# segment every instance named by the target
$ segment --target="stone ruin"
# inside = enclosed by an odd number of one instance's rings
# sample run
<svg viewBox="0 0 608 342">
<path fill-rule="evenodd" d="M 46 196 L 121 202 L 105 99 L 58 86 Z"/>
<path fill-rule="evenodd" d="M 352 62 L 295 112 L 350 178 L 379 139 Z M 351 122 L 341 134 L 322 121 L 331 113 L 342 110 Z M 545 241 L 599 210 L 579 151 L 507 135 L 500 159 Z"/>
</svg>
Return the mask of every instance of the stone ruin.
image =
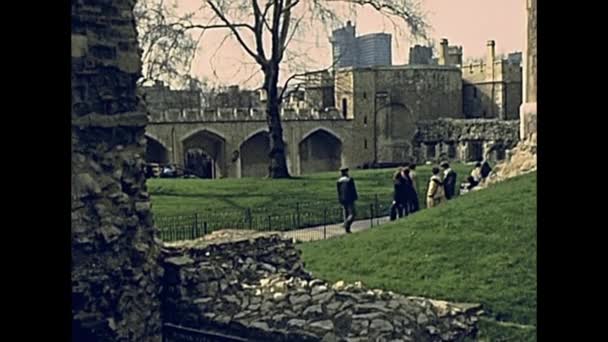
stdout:
<svg viewBox="0 0 608 342">
<path fill-rule="evenodd" d="M 155 237 L 144 173 L 145 128 L 148 114 L 136 94 L 136 80 L 140 77 L 141 65 L 133 14 L 134 0 L 108 1 L 72 0 L 71 62 L 72 94 L 72 146 L 71 235 L 72 339 L 78 341 L 161 341 L 163 322 L 235 332 L 259 340 L 346 340 L 455 340 L 475 333 L 477 306 L 463 307 L 364 288 L 361 284 L 331 286 L 307 273 L 292 243 L 276 236 L 250 235 L 236 239 L 231 233 L 224 239 L 163 246 Z"/>
<path fill-rule="evenodd" d="M 415 159 L 419 162 L 447 160 L 471 162 L 480 160 L 485 158 L 491 161 L 500 161 L 506 159 L 507 151 L 515 147 L 519 140 L 519 122 L 511 120 L 487 119 L 448 119 L 417 122 L 417 129 L 414 137 Z"/>
<path fill-rule="evenodd" d="M 526 52 L 524 68 L 524 102 L 520 108 L 520 140 L 515 148 L 510 152 L 505 161 L 497 166 L 487 182 L 483 186 L 502 181 L 506 179 L 531 172 L 536 171 L 537 167 L 537 36 L 536 32 L 537 28 L 537 0 L 528 0 L 526 6 L 527 11 L 526 34 Z"/>
<path fill-rule="evenodd" d="M 148 115 L 136 96 L 136 81 L 140 76 L 140 58 L 132 12 L 135 0 L 113 1 L 72 0 L 71 58 L 72 102 L 72 183 L 71 198 L 72 300 L 73 340 L 81 341 L 161 341 L 160 292 L 161 267 L 158 261 L 160 248 L 154 239 L 154 230 L 143 170 L 145 145 L 144 131 Z"/>
<path fill-rule="evenodd" d="M 200 240 L 168 245 L 163 251 L 165 272 L 163 290 L 163 320 L 180 326 L 209 329 L 219 333 L 229 333 L 255 341 L 456 341 L 475 336 L 478 315 L 482 313 L 478 305 L 456 304 L 417 297 L 408 297 L 391 292 L 367 288 L 360 283 L 346 284 L 342 281 L 332 284 L 316 278 L 306 271 L 292 240 L 281 238 L 278 234 L 244 233 L 216 232 L 218 239 L 209 236 Z M 238 234 L 227 239 L 221 235 Z"/>
</svg>

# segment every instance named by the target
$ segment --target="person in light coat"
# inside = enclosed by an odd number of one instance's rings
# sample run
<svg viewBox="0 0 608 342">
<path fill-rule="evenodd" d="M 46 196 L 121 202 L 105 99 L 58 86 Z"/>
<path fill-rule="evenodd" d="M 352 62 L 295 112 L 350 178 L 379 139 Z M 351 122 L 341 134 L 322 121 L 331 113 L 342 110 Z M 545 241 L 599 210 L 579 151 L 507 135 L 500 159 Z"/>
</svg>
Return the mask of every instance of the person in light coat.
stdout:
<svg viewBox="0 0 608 342">
<path fill-rule="evenodd" d="M 432 170 L 432 175 L 429 181 L 429 184 L 427 192 L 427 208 L 435 207 L 445 201 L 444 186 L 440 176 L 440 169 L 434 166 Z"/>
</svg>

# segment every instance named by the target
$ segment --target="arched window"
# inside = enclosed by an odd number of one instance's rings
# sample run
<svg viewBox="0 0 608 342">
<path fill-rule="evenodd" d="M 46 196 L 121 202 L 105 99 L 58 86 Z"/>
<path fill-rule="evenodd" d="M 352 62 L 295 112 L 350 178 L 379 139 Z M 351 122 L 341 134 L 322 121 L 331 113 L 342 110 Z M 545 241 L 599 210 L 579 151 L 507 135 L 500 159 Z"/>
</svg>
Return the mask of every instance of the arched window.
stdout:
<svg viewBox="0 0 608 342">
<path fill-rule="evenodd" d="M 344 98 L 342 100 L 342 113 L 345 120 L 347 117 L 347 100 L 348 99 Z"/>
</svg>

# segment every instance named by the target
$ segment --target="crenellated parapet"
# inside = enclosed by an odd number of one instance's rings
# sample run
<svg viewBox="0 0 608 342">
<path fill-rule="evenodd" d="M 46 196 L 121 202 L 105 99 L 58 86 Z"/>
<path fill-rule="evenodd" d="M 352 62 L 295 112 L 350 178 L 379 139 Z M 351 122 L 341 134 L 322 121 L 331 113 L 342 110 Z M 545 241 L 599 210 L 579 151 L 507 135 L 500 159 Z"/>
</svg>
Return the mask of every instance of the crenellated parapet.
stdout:
<svg viewBox="0 0 608 342">
<path fill-rule="evenodd" d="M 199 110 L 195 109 L 172 109 L 161 111 L 150 111 L 150 122 L 154 123 L 169 122 L 232 122 L 255 121 L 266 121 L 266 112 L 264 108 L 204 108 Z M 335 108 L 326 108 L 322 110 L 307 108 L 281 108 L 281 118 L 285 121 L 327 120 L 344 120 L 339 111 Z"/>
</svg>

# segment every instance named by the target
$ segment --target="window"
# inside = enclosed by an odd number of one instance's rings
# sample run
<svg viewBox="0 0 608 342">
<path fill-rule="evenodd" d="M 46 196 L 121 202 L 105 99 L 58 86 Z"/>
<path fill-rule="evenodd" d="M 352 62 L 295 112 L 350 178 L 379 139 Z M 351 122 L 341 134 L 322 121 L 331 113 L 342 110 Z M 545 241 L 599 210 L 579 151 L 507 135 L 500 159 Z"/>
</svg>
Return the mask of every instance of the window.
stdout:
<svg viewBox="0 0 608 342">
<path fill-rule="evenodd" d="M 366 99 L 366 92 L 363 92 L 363 98 Z"/>
<path fill-rule="evenodd" d="M 477 161 L 482 160 L 483 154 L 483 147 L 482 143 L 478 141 L 473 141 L 475 142 L 470 142 L 468 148 L 468 161 Z"/>
<path fill-rule="evenodd" d="M 495 150 L 496 152 L 496 159 L 499 160 L 504 160 L 506 156 L 506 152 L 504 148 L 500 147 Z"/>
<path fill-rule="evenodd" d="M 364 149 L 367 149 L 367 139 L 364 139 Z"/>
<path fill-rule="evenodd" d="M 427 145 L 426 152 L 427 158 L 434 158 L 436 154 L 435 144 L 429 144 L 431 145 Z"/>
<path fill-rule="evenodd" d="M 367 116 L 364 116 L 364 120 L 363 121 L 364 125 L 367 125 Z"/>
<path fill-rule="evenodd" d="M 449 145 L 448 143 L 448 153 L 447 151 L 448 158 L 452 159 L 456 158 L 456 146 L 454 143 L 450 143 Z"/>
<path fill-rule="evenodd" d="M 477 88 L 475 87 L 473 87 L 473 98 L 477 98 Z"/>
<path fill-rule="evenodd" d="M 342 100 L 342 110 L 343 118 L 346 119 L 347 117 L 347 100 L 348 99 L 344 98 Z"/>
</svg>

